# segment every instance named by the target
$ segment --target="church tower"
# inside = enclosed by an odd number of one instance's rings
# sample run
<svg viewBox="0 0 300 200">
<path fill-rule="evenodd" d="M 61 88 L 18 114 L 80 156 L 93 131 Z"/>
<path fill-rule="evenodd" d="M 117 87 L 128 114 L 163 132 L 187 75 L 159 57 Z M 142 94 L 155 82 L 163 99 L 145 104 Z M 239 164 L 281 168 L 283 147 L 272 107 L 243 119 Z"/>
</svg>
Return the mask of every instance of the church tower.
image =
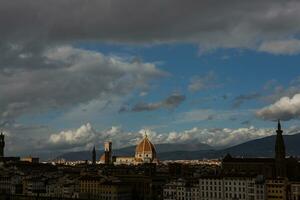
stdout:
<svg viewBox="0 0 300 200">
<path fill-rule="evenodd" d="M 108 141 L 104 143 L 104 153 L 105 157 L 104 158 L 104 163 L 107 164 L 111 164 L 112 160 L 112 142 L 110 141 Z"/>
<path fill-rule="evenodd" d="M 4 157 L 4 148 L 5 146 L 4 135 L 1 131 L 0 138 L 0 157 Z"/>
<path fill-rule="evenodd" d="M 92 164 L 95 165 L 96 163 L 96 154 L 95 145 L 92 152 Z"/>
<path fill-rule="evenodd" d="M 275 158 L 276 176 L 279 177 L 285 177 L 286 175 L 286 166 L 285 157 L 286 155 L 285 150 L 285 146 L 282 133 L 284 132 L 281 129 L 280 119 L 279 121 L 278 119 L 278 127 L 276 131 L 277 135 L 276 134 L 275 151 Z"/>
</svg>

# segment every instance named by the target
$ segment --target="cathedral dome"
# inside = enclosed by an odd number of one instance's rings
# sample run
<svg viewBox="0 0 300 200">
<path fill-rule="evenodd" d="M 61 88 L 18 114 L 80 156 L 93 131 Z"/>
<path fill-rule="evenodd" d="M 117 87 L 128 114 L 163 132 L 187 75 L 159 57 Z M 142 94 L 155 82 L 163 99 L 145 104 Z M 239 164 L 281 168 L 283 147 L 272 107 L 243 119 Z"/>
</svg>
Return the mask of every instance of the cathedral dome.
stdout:
<svg viewBox="0 0 300 200">
<path fill-rule="evenodd" d="M 135 154 L 135 158 L 138 160 L 142 160 L 143 162 L 148 161 L 152 162 L 155 158 L 156 160 L 156 151 L 154 146 L 150 141 L 146 135 L 138 145 L 137 145 Z"/>
</svg>

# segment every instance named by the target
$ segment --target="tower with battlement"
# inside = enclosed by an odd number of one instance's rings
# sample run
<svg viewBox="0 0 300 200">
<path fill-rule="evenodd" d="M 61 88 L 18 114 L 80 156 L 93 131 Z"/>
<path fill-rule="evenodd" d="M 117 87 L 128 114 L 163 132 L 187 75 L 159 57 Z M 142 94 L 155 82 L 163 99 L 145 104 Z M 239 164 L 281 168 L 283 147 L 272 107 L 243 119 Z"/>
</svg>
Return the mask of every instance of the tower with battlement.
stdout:
<svg viewBox="0 0 300 200">
<path fill-rule="evenodd" d="M 5 144 L 4 135 L 1 131 L 0 138 L 0 157 L 4 157 L 4 150 Z"/>
<path fill-rule="evenodd" d="M 104 163 L 107 164 L 111 164 L 112 160 L 112 142 L 110 141 L 108 141 L 104 143 L 104 147 L 105 161 Z"/>
</svg>

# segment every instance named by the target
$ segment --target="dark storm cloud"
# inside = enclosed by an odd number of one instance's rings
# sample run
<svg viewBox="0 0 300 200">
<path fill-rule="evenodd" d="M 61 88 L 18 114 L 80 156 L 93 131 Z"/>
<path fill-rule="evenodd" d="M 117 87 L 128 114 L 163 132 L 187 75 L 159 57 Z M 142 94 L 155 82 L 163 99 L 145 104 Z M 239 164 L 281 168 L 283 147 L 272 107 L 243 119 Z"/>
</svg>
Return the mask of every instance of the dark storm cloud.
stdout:
<svg viewBox="0 0 300 200">
<path fill-rule="evenodd" d="M 207 0 L 193 0 L 189 1 L 173 0 L 154 0 L 145 2 L 138 0 L 123 1 L 119 0 L 41 0 L 25 0 L 6 1 L 2 0 L 0 4 L 0 34 L 3 41 L 27 44 L 31 41 L 38 43 L 49 41 L 56 43 L 83 40 L 93 41 L 128 42 L 139 42 L 148 43 L 181 41 L 190 42 L 197 42 L 204 48 L 231 47 L 254 47 L 258 42 L 281 39 L 288 36 L 295 36 L 300 30 L 300 1 L 259 0 L 245 1 L 231 0 L 227 1 Z M 273 51 L 273 43 L 260 46 L 262 51 Z M 286 50 L 292 51 L 287 43 Z"/>
<path fill-rule="evenodd" d="M 130 106 L 122 106 L 119 111 L 120 113 L 122 112 L 126 112 L 130 111 L 134 112 L 151 111 L 161 109 L 172 109 L 178 107 L 186 98 L 185 96 L 181 94 L 176 93 L 171 95 L 162 101 L 153 103 L 150 103 L 140 102 L 136 104 L 131 108 L 128 107 Z"/>
<path fill-rule="evenodd" d="M 129 62 L 119 57 L 106 56 L 98 52 L 90 51 L 79 49 L 69 46 L 62 46 L 55 48 L 51 48 L 41 53 L 40 60 L 35 62 L 36 67 L 28 67 L 26 65 L 18 65 L 15 67 L 7 67 L 3 66 L 2 71 L 0 71 L 0 115 L 1 123 L 15 118 L 23 114 L 39 113 L 51 109 L 62 109 L 77 105 L 80 103 L 86 103 L 95 99 L 109 100 L 110 96 L 117 96 L 129 94 L 135 89 L 140 88 L 147 87 L 147 82 L 165 74 L 150 63 L 136 63 Z"/>
<path fill-rule="evenodd" d="M 74 105 L 94 99 L 111 91 L 120 91 L 120 93 L 134 89 L 135 78 L 144 85 L 146 80 L 156 77 L 157 73 L 143 71 L 143 67 L 126 72 L 121 66 L 129 66 L 128 62 L 118 62 L 119 67 L 110 62 L 110 56 L 98 58 L 88 51 L 76 49 L 71 46 L 68 55 L 63 50 L 65 45 L 72 45 L 77 42 L 117 42 L 151 44 L 169 42 L 195 42 L 203 48 L 211 49 L 221 47 L 236 47 L 257 48 L 261 44 L 263 51 L 273 50 L 275 42 L 264 45 L 260 43 L 294 36 L 300 31 L 300 1 L 242 1 L 232 0 L 226 1 L 206 0 L 194 1 L 168 0 L 164 1 L 156 0 L 145 2 L 137 0 L 122 1 L 118 0 L 39 0 L 41 1 L 27 0 L 4 1 L 0 0 L 0 34 L 1 38 L 0 47 L 0 90 L 1 94 L 0 101 L 2 118 L 12 118 L 35 108 L 46 110 L 50 107 L 69 105 Z M 195 79 L 192 90 L 198 90 L 204 87 L 202 79 Z M 289 48 L 288 42 L 280 53 L 286 49 L 290 55 L 296 47 Z M 56 59 L 49 58 L 49 52 L 55 52 Z M 130 65 L 144 65 L 138 62 L 134 62 Z M 142 104 L 138 107 L 148 107 Z M 151 105 L 148 109 L 153 109 L 153 105 Z M 94 67 L 82 67 L 85 65 Z"/>
<path fill-rule="evenodd" d="M 251 93 L 253 94 L 241 95 L 240 95 L 234 98 L 236 99 L 233 100 L 233 104 L 232 107 L 234 108 L 238 108 L 246 101 L 258 99 L 260 96 L 261 98 L 261 95 L 257 93 Z"/>
</svg>

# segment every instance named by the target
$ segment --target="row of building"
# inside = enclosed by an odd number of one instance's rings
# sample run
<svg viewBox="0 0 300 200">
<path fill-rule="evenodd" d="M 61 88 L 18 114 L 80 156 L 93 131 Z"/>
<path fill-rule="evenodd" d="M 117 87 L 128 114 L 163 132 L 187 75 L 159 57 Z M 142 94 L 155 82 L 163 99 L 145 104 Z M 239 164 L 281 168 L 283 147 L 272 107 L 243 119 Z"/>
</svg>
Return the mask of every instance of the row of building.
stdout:
<svg viewBox="0 0 300 200">
<path fill-rule="evenodd" d="M 296 158 L 287 157 L 280 122 L 278 124 L 275 145 L 275 158 L 237 158 L 228 154 L 219 162 L 215 160 L 211 162 L 158 162 L 155 148 L 146 135 L 136 147 L 135 156 L 115 156 L 112 152 L 112 146 L 110 142 L 105 143 L 105 151 L 97 163 L 95 148 L 92 154 L 92 162 L 79 162 L 73 166 L 63 164 L 39 163 L 31 159 L 21 161 L 14 158 L 1 157 L 0 174 L 0 195 L 10 195 L 21 196 L 24 200 L 28 197 L 53 198 L 67 199 L 65 198 L 100 200 L 134 199 L 141 200 L 194 200 L 198 199 L 209 200 L 279 200 L 300 200 L 300 164 Z M 0 136 L 0 147 L 4 142 L 4 137 Z"/>
<path fill-rule="evenodd" d="M 92 199 L 122 199 L 131 200 L 131 189 L 129 185 L 124 185 L 123 182 L 116 178 L 104 176 L 96 175 L 63 174 L 55 173 L 49 173 L 49 172 L 42 175 L 35 174 L 25 175 L 15 174 L 5 175 L 1 174 L 0 181 L 0 190 L 1 194 L 13 195 L 30 196 L 48 197 L 57 198 L 72 198 L 79 199 L 77 198 Z"/>
<path fill-rule="evenodd" d="M 260 175 L 255 177 L 247 176 L 223 176 L 203 177 L 196 180 L 182 179 L 173 180 L 168 183 L 164 186 L 163 197 L 164 200 L 199 200 L 197 199 L 206 200 L 233 200 L 237 199 L 242 200 L 284 200 L 288 199 L 293 200 L 300 200 L 300 182 L 295 181 L 295 182 L 289 180 L 285 178 L 271 179 L 267 179 Z"/>
<path fill-rule="evenodd" d="M 280 121 L 278 121 L 278 126 L 276 131 L 275 152 L 274 158 L 237 158 L 227 154 L 222 160 L 221 170 L 213 176 L 207 177 L 203 176 L 199 178 L 190 180 L 181 178 L 172 180 L 164 186 L 163 196 L 165 200 L 194 200 L 198 199 L 209 200 L 230 200 L 234 199 L 247 200 L 262 200 L 266 199 L 271 200 L 288 200 L 300 200 L 300 166 L 299 161 L 295 158 L 286 156 L 285 144 L 284 143 Z"/>
</svg>

